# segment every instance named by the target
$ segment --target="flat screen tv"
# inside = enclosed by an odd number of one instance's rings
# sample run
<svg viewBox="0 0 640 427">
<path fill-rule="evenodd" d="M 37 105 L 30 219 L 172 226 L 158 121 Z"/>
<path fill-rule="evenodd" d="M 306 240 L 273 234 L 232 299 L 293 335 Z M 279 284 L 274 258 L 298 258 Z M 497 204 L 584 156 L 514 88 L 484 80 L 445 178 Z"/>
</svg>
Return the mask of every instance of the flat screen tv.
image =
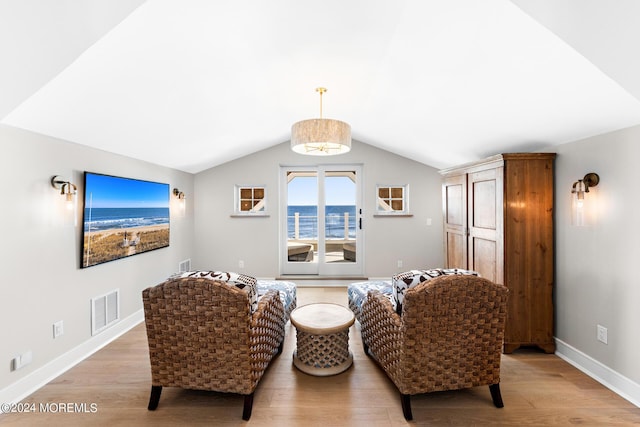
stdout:
<svg viewBox="0 0 640 427">
<path fill-rule="evenodd" d="M 169 246 L 170 220 L 170 193 L 168 184 L 133 179 L 88 172 L 84 172 L 83 248 L 80 267 L 84 268 L 149 251 Z"/>
</svg>

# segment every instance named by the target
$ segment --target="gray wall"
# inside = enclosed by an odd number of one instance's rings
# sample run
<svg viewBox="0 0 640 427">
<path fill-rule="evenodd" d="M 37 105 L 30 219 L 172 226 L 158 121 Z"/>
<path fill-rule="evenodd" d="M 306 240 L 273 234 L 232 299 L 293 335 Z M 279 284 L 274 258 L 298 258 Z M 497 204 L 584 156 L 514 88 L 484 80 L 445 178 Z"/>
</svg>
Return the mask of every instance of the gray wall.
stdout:
<svg viewBox="0 0 640 427">
<path fill-rule="evenodd" d="M 190 198 L 193 194 L 193 175 L 9 127 L 0 125 L 2 192 L 0 261 L 2 274 L 0 290 L 0 383 L 0 390 L 26 376 L 62 355 L 91 340 L 90 299 L 116 288 L 120 289 L 122 320 L 142 309 L 141 290 L 162 280 L 177 270 L 178 262 L 193 255 L 193 216 L 189 204 L 185 217 L 176 217 L 172 208 L 170 247 L 80 270 L 81 212 L 83 170 L 168 183 L 184 191 Z M 78 185 L 80 195 L 77 226 L 64 209 L 64 199 L 50 186 L 51 175 L 64 175 Z M 28 350 L 33 351 L 33 362 L 21 370 L 10 371 L 11 359 Z M 64 320 L 64 335 L 54 340 L 52 330 L 53 322 Z"/>
<path fill-rule="evenodd" d="M 117 287 L 121 289 L 122 319 L 141 310 L 140 291 L 176 271 L 178 262 L 191 256 L 194 268 L 216 268 L 237 271 L 238 257 L 243 256 L 246 272 L 261 277 L 277 276 L 278 209 L 273 203 L 278 187 L 279 165 L 309 165 L 317 159 L 292 154 L 287 143 L 193 175 L 0 125 L 0 171 L 4 188 L 0 221 L 2 227 L 0 305 L 0 320 L 4 326 L 0 333 L 0 391 L 90 339 L 89 299 Z M 640 251 L 640 233 L 634 224 L 640 209 L 635 171 L 640 152 L 640 126 L 541 150 L 557 152 L 556 169 L 556 280 L 555 297 L 557 338 L 591 361 L 629 380 L 634 393 L 640 382 L 640 345 L 638 341 L 640 282 L 632 272 Z M 171 216 L 171 247 L 82 270 L 78 268 L 79 259 L 80 225 L 74 227 L 61 211 L 62 198 L 48 185 L 51 174 L 67 175 L 81 185 L 83 170 L 167 182 L 188 194 L 186 217 Z M 326 160 L 339 163 L 362 163 L 365 180 L 366 276 L 387 277 L 397 270 L 396 259 L 404 259 L 404 269 L 442 264 L 441 179 L 434 169 L 355 141 L 351 154 Z M 573 182 L 592 170 L 600 175 L 601 183 L 591 194 L 598 202 L 598 219 L 592 227 L 578 228 L 570 225 L 570 189 Z M 413 218 L 373 218 L 375 184 L 409 183 Z M 229 218 L 233 210 L 233 188 L 235 184 L 268 186 L 270 218 L 243 219 Z M 10 371 L 10 359 L 27 350 L 33 350 L 34 362 L 20 371 Z M 596 324 L 608 327 L 608 345 L 596 341 Z M 65 321 L 65 335 L 52 339 L 52 323 L 59 320 Z M 432 226 L 426 227 L 426 218 L 433 218 Z"/>
<path fill-rule="evenodd" d="M 196 249 L 195 264 L 198 268 L 236 271 L 260 277 L 275 277 L 280 274 L 278 254 L 279 234 L 279 212 L 278 197 L 280 165 L 293 166 L 315 165 L 319 162 L 326 164 L 361 164 L 363 169 L 365 266 L 364 275 L 370 277 L 389 277 L 396 272 L 410 269 L 441 266 L 443 261 L 441 179 L 436 169 L 354 140 L 351 152 L 344 155 L 321 158 L 296 154 L 291 151 L 287 142 L 197 174 L 194 183 L 197 200 L 195 208 Z M 409 184 L 411 218 L 374 218 L 376 184 Z M 269 218 L 232 218 L 235 184 L 246 185 L 266 185 Z M 403 260 L 403 268 L 397 268 L 397 260 Z M 239 259 L 244 260 L 245 268 L 239 268 Z M 427 227 L 427 218 L 432 218 L 432 224 Z"/>
<path fill-rule="evenodd" d="M 640 279 L 632 272 L 640 258 L 640 229 L 635 225 L 640 215 L 639 189 L 636 177 L 640 155 L 640 126 L 558 146 L 553 148 L 558 154 L 556 165 L 556 337 L 589 357 L 636 383 L 636 389 L 640 383 L 640 342 L 637 337 L 640 323 Z M 572 184 L 589 172 L 597 172 L 601 182 L 588 196 L 597 202 L 597 217 L 592 227 L 572 227 L 570 219 L 570 192 Z M 608 327 L 608 345 L 596 341 L 596 324 Z"/>
</svg>

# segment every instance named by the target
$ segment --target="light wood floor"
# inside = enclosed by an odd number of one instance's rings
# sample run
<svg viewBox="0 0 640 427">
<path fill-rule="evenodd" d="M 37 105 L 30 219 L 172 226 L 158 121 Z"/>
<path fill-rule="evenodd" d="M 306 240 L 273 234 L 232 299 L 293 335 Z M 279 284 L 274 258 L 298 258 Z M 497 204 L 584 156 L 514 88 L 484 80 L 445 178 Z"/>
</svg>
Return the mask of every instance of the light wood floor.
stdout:
<svg viewBox="0 0 640 427">
<path fill-rule="evenodd" d="M 292 366 L 292 352 L 295 346 L 295 328 L 288 326 L 284 353 L 273 362 L 256 390 L 252 417 L 248 423 L 241 420 L 243 398 L 235 395 L 164 388 L 157 411 L 147 411 L 150 387 L 150 370 L 144 325 L 140 325 L 25 399 L 22 403 L 86 403 L 89 410 L 94 403 L 97 409 L 96 413 L 40 413 L 8 414 L 0 416 L 0 424 L 26 426 L 171 426 L 175 425 L 256 426 L 393 426 L 416 425 L 476 426 L 501 425 L 515 426 L 586 425 L 591 426 L 640 424 L 640 409 L 615 394 L 557 357 L 532 350 L 523 350 L 503 356 L 501 389 L 505 407 L 501 409 L 494 408 L 487 387 L 417 396 L 412 398 L 414 421 L 408 424 L 403 418 L 398 393 L 394 386 L 372 361 L 364 355 L 357 322 L 350 330 L 350 343 L 354 356 L 354 364 L 347 372 L 331 377 L 314 377 L 302 373 Z M 314 302 L 334 302 L 346 305 L 346 288 L 298 288 L 298 305 Z"/>
</svg>

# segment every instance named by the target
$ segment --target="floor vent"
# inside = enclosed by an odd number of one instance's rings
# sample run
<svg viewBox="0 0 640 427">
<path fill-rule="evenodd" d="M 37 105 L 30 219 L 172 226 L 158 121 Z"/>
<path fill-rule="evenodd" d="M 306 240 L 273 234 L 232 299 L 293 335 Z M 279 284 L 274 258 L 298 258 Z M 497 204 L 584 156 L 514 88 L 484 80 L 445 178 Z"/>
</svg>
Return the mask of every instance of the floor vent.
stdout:
<svg viewBox="0 0 640 427">
<path fill-rule="evenodd" d="M 191 261 L 190 259 L 186 259 L 186 260 L 180 262 L 178 272 L 181 273 L 191 271 Z"/>
<path fill-rule="evenodd" d="M 108 293 L 91 299 L 92 331 L 92 335 L 96 335 L 109 327 L 120 319 L 119 302 L 119 288 Z"/>
</svg>

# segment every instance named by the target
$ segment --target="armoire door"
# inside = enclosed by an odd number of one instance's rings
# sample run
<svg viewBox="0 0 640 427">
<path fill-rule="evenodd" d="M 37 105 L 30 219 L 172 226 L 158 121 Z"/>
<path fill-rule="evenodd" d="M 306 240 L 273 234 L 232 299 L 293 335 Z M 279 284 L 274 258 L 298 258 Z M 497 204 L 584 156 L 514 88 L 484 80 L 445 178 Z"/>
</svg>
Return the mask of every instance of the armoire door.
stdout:
<svg viewBox="0 0 640 427">
<path fill-rule="evenodd" d="M 445 235 L 445 266 L 448 268 L 456 268 L 467 269 L 467 224 L 466 174 L 464 175 L 446 177 L 443 182 L 444 229 Z"/>
<path fill-rule="evenodd" d="M 468 268 L 477 272 L 483 277 L 496 283 L 504 284 L 504 273 L 503 212 L 503 166 L 470 173 L 467 175 L 469 215 L 468 222 L 469 231 L 468 248 Z"/>
</svg>

